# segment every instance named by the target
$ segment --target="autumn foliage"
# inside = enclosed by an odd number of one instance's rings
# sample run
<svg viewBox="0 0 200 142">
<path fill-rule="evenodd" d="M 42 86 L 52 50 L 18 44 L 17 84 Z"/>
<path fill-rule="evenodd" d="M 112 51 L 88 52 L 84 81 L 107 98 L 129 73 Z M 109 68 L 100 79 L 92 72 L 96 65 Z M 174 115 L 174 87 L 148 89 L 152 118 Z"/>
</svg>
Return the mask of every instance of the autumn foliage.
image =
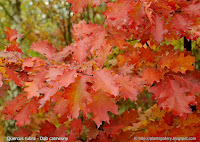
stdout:
<svg viewBox="0 0 200 142">
<path fill-rule="evenodd" d="M 99 25 L 82 21 L 74 25 L 72 30 L 74 42 L 70 45 L 58 51 L 55 47 L 46 41 L 39 40 L 30 47 L 30 48 L 44 56 L 40 57 L 25 57 L 16 38 L 23 36 L 15 30 L 8 28 L 5 32 L 9 45 L 1 52 L 0 65 L 0 87 L 12 80 L 17 85 L 21 88 L 21 93 L 11 101 L 8 101 L 2 112 L 6 119 L 11 119 L 16 120 L 16 124 L 19 129 L 14 132 L 12 136 L 31 136 L 36 137 L 45 136 L 49 136 L 69 137 L 69 142 L 80 141 L 96 141 L 107 142 L 111 141 L 128 142 L 134 141 L 133 137 L 144 137 L 149 136 L 170 137 L 174 136 L 179 137 L 195 137 L 200 141 L 200 73 L 194 68 L 195 58 L 190 51 L 182 50 L 184 51 L 174 50 L 172 45 L 165 44 L 166 39 L 168 41 L 185 37 L 194 41 L 200 36 L 200 4 L 198 0 L 191 1 L 183 0 L 119 0 L 116 2 L 110 2 L 106 0 L 66 0 L 72 4 L 71 10 L 75 13 L 80 12 L 87 7 L 88 3 L 92 6 L 97 6 L 104 2 L 108 5 L 105 13 L 106 19 L 104 25 Z M 133 108 L 128 105 L 124 110 L 119 112 L 121 109 L 121 104 L 126 105 L 125 101 L 129 101 L 136 105 L 139 104 L 137 99 L 145 93 L 152 94 L 155 104 L 145 111 L 138 107 Z M 196 106 L 196 111 L 191 111 L 190 105 Z M 111 54 L 113 58 L 108 58 Z M 133 44 L 134 40 L 138 42 Z"/>
</svg>

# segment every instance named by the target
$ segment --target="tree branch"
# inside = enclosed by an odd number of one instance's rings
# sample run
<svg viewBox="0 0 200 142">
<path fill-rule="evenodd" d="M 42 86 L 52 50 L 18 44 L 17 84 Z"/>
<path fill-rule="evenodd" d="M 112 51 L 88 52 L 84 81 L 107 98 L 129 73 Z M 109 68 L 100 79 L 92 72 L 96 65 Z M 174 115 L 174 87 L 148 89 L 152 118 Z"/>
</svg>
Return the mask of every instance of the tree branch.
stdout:
<svg viewBox="0 0 200 142">
<path fill-rule="evenodd" d="M 89 24 L 89 6 L 87 4 L 87 16 L 86 23 Z"/>
<path fill-rule="evenodd" d="M 65 40 L 65 44 L 68 45 L 68 43 L 66 34 L 67 30 L 66 32 L 65 19 L 64 12 L 62 10 L 62 14 L 63 20 L 62 19 L 63 31 L 64 29 L 63 34 Z"/>
<path fill-rule="evenodd" d="M 10 19 L 16 23 L 18 23 L 14 18 L 8 11 L 5 6 L 4 6 L 1 2 L 0 5 L 8 16 L 10 17 Z"/>
<path fill-rule="evenodd" d="M 71 4 L 69 5 L 69 9 L 68 20 L 67 18 L 68 22 L 68 34 L 70 45 L 72 42 L 71 29 Z"/>
</svg>

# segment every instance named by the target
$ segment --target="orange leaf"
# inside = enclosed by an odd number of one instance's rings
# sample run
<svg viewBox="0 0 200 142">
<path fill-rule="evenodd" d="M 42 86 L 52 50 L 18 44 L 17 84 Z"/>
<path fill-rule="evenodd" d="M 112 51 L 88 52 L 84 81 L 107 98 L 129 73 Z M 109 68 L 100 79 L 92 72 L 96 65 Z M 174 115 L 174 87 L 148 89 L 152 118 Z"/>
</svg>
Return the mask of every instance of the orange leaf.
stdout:
<svg viewBox="0 0 200 142">
<path fill-rule="evenodd" d="M 192 65 L 195 61 L 195 57 L 189 56 L 191 55 L 184 56 L 184 53 L 182 53 L 179 55 L 174 54 L 174 52 L 170 52 L 167 56 L 165 56 L 159 61 L 159 65 L 164 69 L 164 67 L 166 67 L 177 73 L 178 72 L 182 72 L 180 73 L 185 74 L 187 70 L 193 71 L 195 67 Z"/>
<path fill-rule="evenodd" d="M 79 77 L 76 78 L 75 82 L 71 84 L 66 88 L 64 93 L 63 95 L 65 99 L 69 100 L 68 109 L 68 117 L 73 118 L 77 118 L 79 115 L 79 111 L 81 110 L 83 112 L 84 116 L 87 116 L 86 103 L 87 103 L 91 102 L 91 98 L 89 93 L 86 90 L 86 82 L 85 78 L 79 76 Z"/>
<path fill-rule="evenodd" d="M 196 68 L 191 64 L 195 63 L 195 57 L 193 57 L 189 55 L 188 54 L 185 58 L 184 53 L 181 53 L 178 58 L 175 59 L 171 64 L 170 69 L 175 72 L 177 73 L 179 70 L 182 74 L 186 74 L 184 73 L 188 70 L 192 71 Z"/>
<path fill-rule="evenodd" d="M 152 68 L 148 67 L 142 72 L 142 76 L 143 80 L 147 81 L 150 85 L 154 83 L 155 81 L 158 82 L 159 82 L 162 77 L 162 73 L 160 72 L 155 68 Z"/>
</svg>

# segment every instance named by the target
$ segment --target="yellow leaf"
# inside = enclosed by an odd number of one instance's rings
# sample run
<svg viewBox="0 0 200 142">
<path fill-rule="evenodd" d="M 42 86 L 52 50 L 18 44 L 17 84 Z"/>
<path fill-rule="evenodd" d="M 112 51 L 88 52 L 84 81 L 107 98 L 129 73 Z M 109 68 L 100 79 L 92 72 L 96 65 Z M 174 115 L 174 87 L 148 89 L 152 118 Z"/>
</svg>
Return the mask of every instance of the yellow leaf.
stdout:
<svg viewBox="0 0 200 142">
<path fill-rule="evenodd" d="M 4 67 L 0 67 L 0 72 L 4 74 L 6 71 Z"/>
</svg>

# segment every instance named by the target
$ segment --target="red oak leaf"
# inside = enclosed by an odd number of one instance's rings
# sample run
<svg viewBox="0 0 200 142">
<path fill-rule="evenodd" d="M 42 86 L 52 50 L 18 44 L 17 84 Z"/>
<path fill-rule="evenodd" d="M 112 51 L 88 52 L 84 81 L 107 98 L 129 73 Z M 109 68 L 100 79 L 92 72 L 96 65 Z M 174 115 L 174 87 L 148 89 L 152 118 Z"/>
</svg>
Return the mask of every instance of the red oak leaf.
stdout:
<svg viewBox="0 0 200 142">
<path fill-rule="evenodd" d="M 189 19 L 186 18 L 186 16 L 179 15 L 175 15 L 173 20 L 171 21 L 172 25 L 172 29 L 174 29 L 178 32 L 179 30 L 181 34 L 182 33 L 188 30 L 191 30 L 191 25 L 190 27 L 191 23 L 189 20 Z"/>
<path fill-rule="evenodd" d="M 52 109 L 52 108 L 54 104 L 52 101 L 48 100 L 49 101 L 46 101 L 44 105 L 42 105 L 41 109 L 43 112 L 47 112 Z"/>
<path fill-rule="evenodd" d="M 185 13 L 186 13 L 192 16 L 195 15 L 196 16 L 200 16 L 200 3 L 199 2 L 195 4 L 195 2 L 192 4 L 188 5 L 181 10 L 182 11 Z"/>
<path fill-rule="evenodd" d="M 179 84 L 183 87 L 185 87 L 191 90 L 189 91 L 194 94 L 197 93 L 199 93 L 200 95 L 200 81 L 199 77 L 198 77 L 191 75 L 178 75 L 172 74 L 173 78 L 179 83 L 181 83 Z"/>
<path fill-rule="evenodd" d="M 5 31 L 6 37 L 7 35 L 6 39 L 10 42 L 17 39 L 17 37 L 22 37 L 23 35 L 22 34 L 18 34 L 16 30 L 11 29 L 8 27 L 6 27 L 7 31 Z"/>
<path fill-rule="evenodd" d="M 108 112 L 109 111 L 115 114 L 118 114 L 118 107 L 107 94 L 108 93 L 106 93 L 102 90 L 98 90 L 92 94 L 93 100 L 93 102 L 89 103 L 87 107 L 88 107 L 90 112 L 93 112 L 93 119 L 97 125 L 98 128 L 102 123 L 102 121 L 105 121 L 109 123 L 109 119 Z M 100 114 L 102 115 L 99 115 Z"/>
<path fill-rule="evenodd" d="M 33 72 L 37 72 L 38 71 L 39 72 L 45 68 L 44 66 L 46 65 L 45 60 L 42 59 L 38 57 L 34 57 L 32 58 L 28 58 L 24 59 L 24 62 L 22 64 L 22 69 L 28 72 L 33 71 Z"/>
<path fill-rule="evenodd" d="M 88 4 L 88 0 L 68 0 L 66 1 L 72 4 L 71 10 L 75 13 L 81 13 L 82 12 L 85 7 L 86 9 L 86 7 Z"/>
<path fill-rule="evenodd" d="M 41 89 L 40 90 L 39 92 L 45 95 L 44 96 L 44 97 L 39 100 L 39 102 L 41 105 L 42 107 L 48 99 L 49 101 L 50 99 L 50 97 L 55 94 L 57 94 L 55 93 L 59 90 L 58 83 L 57 81 L 57 85 L 55 82 L 54 85 L 51 87 L 46 87 L 46 86 Z"/>
<path fill-rule="evenodd" d="M 158 104 L 161 108 L 168 109 L 172 109 L 173 114 L 181 116 L 187 116 L 184 114 L 191 113 L 191 108 L 190 110 L 189 104 L 194 104 L 195 102 L 195 96 L 187 96 L 186 94 L 189 90 L 188 88 L 182 87 L 174 80 L 168 79 L 167 83 L 163 81 L 156 85 L 151 88 L 150 87 L 150 92 L 152 92 L 153 93 L 155 98 L 158 100 Z"/>
<path fill-rule="evenodd" d="M 130 141 L 134 139 L 132 138 L 131 139 L 132 131 L 122 131 L 120 134 L 116 135 L 115 140 L 115 141 L 124 142 L 128 142 L 126 141 L 130 142 L 132 142 Z M 134 141 L 135 141 L 136 140 L 134 140 Z"/>
<path fill-rule="evenodd" d="M 69 137 L 68 142 L 75 142 L 76 141 L 76 137 L 74 132 L 72 130 L 69 134 Z"/>
<path fill-rule="evenodd" d="M 135 86 L 137 85 L 135 84 L 134 83 L 129 76 L 119 76 L 116 81 L 116 82 L 120 84 L 119 92 L 120 91 L 121 91 L 123 96 L 125 99 L 129 98 L 134 101 L 135 101 L 137 100 L 137 96 L 139 92 L 138 91 Z"/>
<path fill-rule="evenodd" d="M 27 82 L 26 81 L 25 86 L 28 86 L 23 90 L 29 94 L 26 95 L 28 95 L 27 97 L 28 99 L 33 97 L 36 96 L 34 97 L 39 97 L 40 93 L 40 90 L 43 86 L 45 79 L 46 72 L 44 69 L 43 71 L 34 76 L 30 76 L 30 77 L 32 80 L 31 82 Z"/>
<path fill-rule="evenodd" d="M 23 53 L 21 49 L 19 48 L 19 44 L 17 43 L 13 44 L 9 44 L 6 48 L 6 51 L 17 51 L 15 52 Z"/>
<path fill-rule="evenodd" d="M 129 17 L 128 12 L 134 7 L 131 4 L 132 1 L 133 3 L 133 0 L 118 0 L 117 2 L 113 3 L 108 3 L 107 5 L 107 9 L 105 13 L 104 14 L 107 18 L 105 22 L 105 24 L 111 25 L 112 27 L 112 25 L 118 27 L 118 29 L 123 25 L 129 24 L 131 22 L 127 22 L 130 20 L 130 15 Z"/>
<path fill-rule="evenodd" d="M 107 2 L 109 0 L 93 0 L 91 1 L 93 5 L 94 6 L 98 6 L 103 2 Z"/>
<path fill-rule="evenodd" d="M 94 121 L 90 119 L 87 119 L 84 123 L 84 127 L 85 125 L 86 129 L 88 129 L 88 130 L 86 134 L 87 138 L 90 140 L 91 139 L 95 139 L 99 133 L 98 129 L 97 129 Z"/>
<path fill-rule="evenodd" d="M 57 79 L 59 83 L 60 86 L 68 87 L 70 84 L 75 82 L 76 70 L 65 70 L 62 75 L 58 76 Z"/>
<path fill-rule="evenodd" d="M 3 113 L 5 113 L 5 114 L 13 116 L 15 113 L 19 111 L 26 101 L 27 100 L 24 94 L 20 94 L 12 100 L 7 102 L 8 106 L 4 108 Z"/>
<path fill-rule="evenodd" d="M 18 130 L 16 130 L 11 134 L 15 137 L 27 137 L 31 135 L 33 133 L 31 132 L 27 129 L 23 127 L 19 127 Z"/>
<path fill-rule="evenodd" d="M 35 58 L 28 58 L 24 59 L 24 60 L 22 64 L 22 68 L 23 70 L 27 67 L 33 67 L 34 65 L 34 61 L 37 59 Z"/>
<path fill-rule="evenodd" d="M 132 3 L 132 4 L 134 8 L 134 9 L 129 12 L 129 14 L 131 17 L 136 26 L 143 23 L 144 19 L 142 18 L 146 15 L 145 10 L 145 8 L 143 2 L 139 1 L 136 2 L 138 3 Z"/>
<path fill-rule="evenodd" d="M 172 115 L 169 113 L 167 113 L 163 118 L 165 122 L 166 123 L 170 126 L 172 126 L 173 122 L 174 122 L 173 117 L 174 119 L 173 115 Z"/>
<path fill-rule="evenodd" d="M 106 44 L 102 46 L 102 48 L 96 51 L 97 56 L 98 57 L 94 59 L 99 67 L 102 67 L 104 63 L 107 59 L 108 55 L 112 52 L 111 51 L 112 46 L 107 44 Z"/>
<path fill-rule="evenodd" d="M 39 104 L 37 99 L 36 98 L 32 98 L 30 102 L 28 103 L 30 108 L 29 112 L 32 114 L 33 113 L 38 113 Z"/>
<path fill-rule="evenodd" d="M 107 137 L 104 131 L 100 131 L 98 137 L 99 138 L 98 142 L 100 141 L 101 142 L 108 142 L 113 141 L 111 139 Z"/>
<path fill-rule="evenodd" d="M 126 63 L 124 66 L 119 68 L 118 71 L 120 75 L 132 74 L 130 73 L 134 72 L 131 70 L 135 68 L 135 65 L 130 65 L 129 67 Z"/>
<path fill-rule="evenodd" d="M 63 87 L 62 86 L 66 87 L 70 84 L 74 82 L 75 82 L 75 80 L 76 70 L 72 70 L 70 66 L 71 65 L 62 64 L 64 65 L 56 66 L 54 65 L 50 67 L 49 68 L 47 75 L 44 77 L 47 78 L 47 83 L 52 85 L 53 86 Z"/>
<path fill-rule="evenodd" d="M 38 89 L 39 91 L 37 81 L 34 81 L 30 82 L 26 82 L 25 85 L 29 87 L 27 87 L 23 90 L 28 93 L 28 97 L 27 95 L 28 99 L 34 97 L 39 97 L 40 93 L 39 95 Z"/>
<path fill-rule="evenodd" d="M 41 41 L 41 40 L 40 38 L 37 42 L 32 44 L 31 49 L 33 49 L 33 50 L 38 52 L 43 55 L 49 60 L 51 60 L 53 57 L 56 51 L 56 49 L 51 45 L 47 43 L 47 40 Z"/>
<path fill-rule="evenodd" d="M 83 127 L 82 122 L 82 120 L 80 119 L 73 119 L 70 124 L 71 130 L 73 130 L 76 134 L 80 135 Z"/>
<path fill-rule="evenodd" d="M 82 111 L 84 116 L 87 116 L 86 103 L 87 103 L 91 102 L 91 98 L 89 93 L 87 92 L 86 87 L 86 82 L 85 78 L 78 76 L 80 77 L 77 77 L 75 82 L 71 84 L 66 88 L 64 93 L 63 95 L 65 99 L 69 100 L 68 109 L 68 117 L 71 118 L 77 118 L 79 116 L 79 112 L 80 110 Z"/>
<path fill-rule="evenodd" d="M 38 106 L 39 108 L 38 100 L 35 98 L 34 98 L 29 102 L 27 103 L 23 106 L 21 108 L 17 114 L 12 118 L 15 120 L 16 120 L 16 125 L 19 126 L 23 126 L 30 123 L 31 122 L 30 117 L 31 114 L 39 112 L 38 111 Z"/>
<path fill-rule="evenodd" d="M 146 83 L 143 79 L 137 76 L 133 76 L 131 79 L 132 84 L 134 87 L 135 88 L 141 93 L 143 91 L 144 87 L 144 86 Z"/>
<path fill-rule="evenodd" d="M 96 70 L 98 71 L 94 71 L 92 79 L 94 81 L 94 85 L 92 86 L 94 89 L 95 90 L 103 89 L 104 91 L 109 93 L 115 96 L 118 96 L 119 94 L 119 86 L 120 85 L 116 84 L 116 82 L 114 78 L 111 73 L 111 72 L 104 70 Z"/>
<path fill-rule="evenodd" d="M 26 104 L 25 104 L 13 118 L 15 121 L 16 119 L 16 123 L 14 123 L 18 126 L 23 126 L 29 124 L 31 121 L 29 115 L 30 117 L 30 107 L 28 103 Z"/>
<path fill-rule="evenodd" d="M 11 52 L 1 51 L 0 53 L 0 57 L 4 58 L 7 62 L 10 62 L 13 63 L 11 62 L 16 63 L 21 59 L 22 59 L 22 57 L 21 53 L 17 52 Z"/>
<path fill-rule="evenodd" d="M 74 53 L 73 56 L 74 59 L 80 64 L 81 64 L 85 61 L 87 61 L 87 57 L 90 55 L 91 55 L 89 51 L 89 47 L 87 46 L 87 42 L 83 40 L 82 40 L 77 43 L 73 44 L 74 46 L 74 48 L 72 49 Z"/>
<path fill-rule="evenodd" d="M 141 48 L 140 50 L 141 52 L 141 56 L 139 52 L 133 52 L 130 57 L 131 59 L 131 64 L 136 66 L 133 67 L 137 68 L 141 63 L 141 60 L 144 59 L 151 62 L 152 60 L 153 62 L 153 58 L 152 53 L 150 49 L 144 50 L 146 49 Z"/>
<path fill-rule="evenodd" d="M 131 109 L 129 111 L 125 111 L 123 114 L 123 118 L 122 116 L 121 121 L 123 124 L 124 122 L 126 126 L 133 123 L 139 122 L 139 115 L 137 110 Z"/>
<path fill-rule="evenodd" d="M 56 129 L 56 126 L 48 121 L 46 120 L 44 121 L 46 122 L 41 125 L 40 134 L 42 136 L 52 136 L 52 135 Z"/>
<path fill-rule="evenodd" d="M 189 56 L 191 55 L 184 56 L 184 53 L 182 53 L 179 55 L 175 54 L 174 52 L 170 52 L 167 56 L 165 55 L 159 62 L 159 64 L 163 70 L 166 67 L 173 71 L 177 73 L 178 72 L 182 72 L 180 73 L 185 74 L 187 70 L 193 71 L 195 67 L 194 68 L 193 64 L 195 61 L 195 57 Z"/>
<path fill-rule="evenodd" d="M 67 121 L 69 121 L 68 117 L 67 119 L 68 115 L 67 113 L 63 115 L 59 118 L 58 119 L 59 123 L 62 124 Z"/>
<path fill-rule="evenodd" d="M 152 52 L 150 48 L 146 47 L 148 48 L 142 48 L 140 49 L 141 55 L 141 56 L 139 59 L 137 53 L 136 55 L 134 54 L 136 57 L 134 57 L 138 60 L 142 58 L 143 59 L 147 61 L 152 62 L 154 61 L 154 57 Z M 133 57 L 133 59 L 134 59 L 134 58 Z"/>
<path fill-rule="evenodd" d="M 177 58 L 172 62 L 170 67 L 172 70 L 173 71 L 177 73 L 177 72 L 181 72 L 182 74 L 186 74 L 184 73 L 188 70 L 192 71 L 196 68 L 193 66 L 193 63 L 195 63 L 195 57 L 193 57 L 189 55 L 188 54 L 185 58 L 184 53 L 181 53 L 178 58 Z"/>
<path fill-rule="evenodd" d="M 156 25 L 152 27 L 151 32 L 155 40 L 160 43 L 163 39 L 163 34 L 164 34 L 168 31 L 163 27 L 164 25 L 164 21 L 163 23 L 162 18 L 157 15 L 156 14 L 155 24 Z"/>
<path fill-rule="evenodd" d="M 105 37 L 106 31 L 102 25 L 92 24 L 93 23 L 86 24 L 86 22 L 85 21 L 81 21 L 77 24 L 75 24 L 73 25 L 73 29 L 74 37 L 76 42 L 73 44 L 74 48 L 72 48 L 73 52 L 74 52 L 73 56 L 77 62 L 82 63 L 85 59 L 86 61 L 88 56 L 89 57 L 97 50 L 102 50 L 106 53 L 111 47 L 110 48 L 108 44 L 106 44 Z M 109 49 L 105 49 L 104 45 L 105 47 L 106 45 Z M 103 56 L 99 54 L 98 54 L 98 56 Z"/>
<path fill-rule="evenodd" d="M 68 47 L 63 48 L 61 51 L 57 52 L 55 56 L 52 58 L 56 61 L 63 61 L 66 57 L 72 53 L 72 48 L 74 47 L 70 46 L 66 46 Z"/>
<path fill-rule="evenodd" d="M 56 79 L 58 75 L 62 75 L 65 69 L 69 68 L 69 66 L 65 65 L 67 66 L 63 65 L 52 65 L 54 66 L 50 66 L 48 70 L 47 75 L 44 77 L 47 78 L 47 81 L 52 80 L 56 80 Z"/>
<path fill-rule="evenodd" d="M 162 73 L 160 72 L 155 68 L 153 68 L 147 67 L 142 73 L 142 78 L 150 84 L 152 84 L 156 81 L 157 82 L 159 82 L 162 77 Z"/>
<path fill-rule="evenodd" d="M 113 27 L 109 29 L 109 32 L 107 32 L 107 36 L 106 39 L 108 40 L 109 44 L 113 46 L 117 46 L 119 49 L 123 49 L 128 46 L 130 46 L 130 43 L 129 43 L 125 40 L 128 39 L 130 36 L 128 33 L 127 29 L 117 29 L 117 27 Z"/>
<path fill-rule="evenodd" d="M 20 77 L 19 78 L 19 73 L 16 72 L 11 69 L 10 70 L 7 66 L 5 69 L 6 69 L 6 74 L 8 74 L 8 78 L 14 81 L 15 84 L 21 87 L 22 87 L 22 81 Z"/>
<path fill-rule="evenodd" d="M 69 103 L 69 101 L 65 99 L 64 100 L 61 96 L 59 101 L 56 102 L 58 103 L 53 109 L 56 114 L 61 114 L 62 115 L 66 113 L 67 111 L 67 107 Z"/>
<path fill-rule="evenodd" d="M 97 33 L 94 33 L 99 31 L 97 30 L 101 30 L 105 29 L 101 26 L 96 24 L 89 23 L 88 25 L 85 21 L 79 21 L 79 22 L 78 24 L 74 24 L 73 27 L 73 33 L 75 40 L 76 41 L 77 41 L 82 38 L 85 38 L 92 35 L 93 36 Z"/>
<path fill-rule="evenodd" d="M 169 52 L 169 54 L 163 56 L 158 63 L 161 68 L 164 69 L 165 67 L 170 68 L 171 64 L 174 60 L 178 58 L 178 55 L 175 54 L 175 52 Z"/>
<path fill-rule="evenodd" d="M 111 119 L 110 122 L 110 124 L 106 123 L 104 126 L 104 131 L 105 131 L 107 135 L 111 135 L 111 137 L 114 137 L 122 131 L 122 128 L 126 127 L 124 126 L 126 125 L 122 122 L 120 117 L 116 117 L 115 119 Z"/>
<path fill-rule="evenodd" d="M 67 136 L 67 132 L 68 128 L 63 125 L 60 125 L 62 126 L 58 126 L 60 127 L 56 129 L 54 133 L 54 136 L 57 137 L 66 137 Z"/>
</svg>

